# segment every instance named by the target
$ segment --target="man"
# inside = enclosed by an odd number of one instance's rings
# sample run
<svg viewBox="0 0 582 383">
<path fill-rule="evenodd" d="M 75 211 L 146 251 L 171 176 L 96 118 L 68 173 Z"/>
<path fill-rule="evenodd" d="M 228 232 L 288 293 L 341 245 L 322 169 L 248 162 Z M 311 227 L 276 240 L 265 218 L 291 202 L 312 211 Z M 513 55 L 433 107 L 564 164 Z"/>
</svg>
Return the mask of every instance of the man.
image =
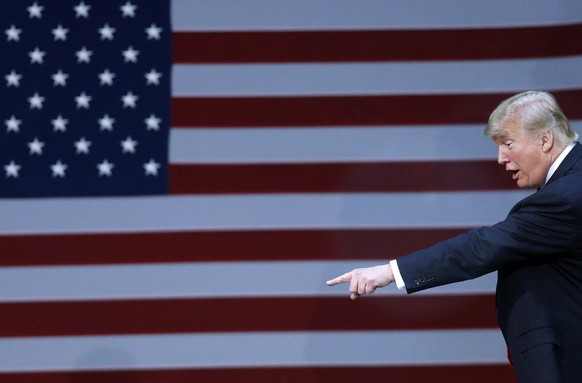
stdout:
<svg viewBox="0 0 582 383">
<path fill-rule="evenodd" d="M 497 318 L 508 348 L 519 383 L 582 383 L 582 145 L 576 141 L 578 137 L 552 96 L 544 92 L 526 92 L 514 96 L 501 103 L 491 115 L 485 132 L 498 146 L 498 162 L 505 167 L 520 188 L 540 188 L 536 192 L 516 204 L 505 220 L 490 227 L 479 228 L 379 266 L 354 270 L 327 282 L 329 286 L 348 282 L 352 300 L 393 282 L 410 293 L 454 282 L 471 279 L 498 270 L 498 281 L 496 291 Z"/>
</svg>

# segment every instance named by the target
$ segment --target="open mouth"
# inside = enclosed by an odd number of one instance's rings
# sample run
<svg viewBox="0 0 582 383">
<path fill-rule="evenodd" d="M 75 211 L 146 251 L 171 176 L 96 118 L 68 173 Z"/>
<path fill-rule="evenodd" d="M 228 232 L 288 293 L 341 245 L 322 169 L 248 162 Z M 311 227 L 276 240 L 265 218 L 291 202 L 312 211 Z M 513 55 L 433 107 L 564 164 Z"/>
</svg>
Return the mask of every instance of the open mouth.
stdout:
<svg viewBox="0 0 582 383">
<path fill-rule="evenodd" d="M 519 170 L 511 170 L 512 174 L 512 179 L 514 179 L 515 180 L 518 176 Z"/>
</svg>

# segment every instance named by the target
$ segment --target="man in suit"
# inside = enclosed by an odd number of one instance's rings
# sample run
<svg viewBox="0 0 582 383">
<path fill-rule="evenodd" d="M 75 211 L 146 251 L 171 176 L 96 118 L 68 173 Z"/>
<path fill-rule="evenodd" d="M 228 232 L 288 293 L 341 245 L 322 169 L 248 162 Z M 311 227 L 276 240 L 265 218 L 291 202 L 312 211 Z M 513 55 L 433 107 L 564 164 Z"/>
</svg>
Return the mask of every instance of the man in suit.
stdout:
<svg viewBox="0 0 582 383">
<path fill-rule="evenodd" d="M 478 228 L 380 266 L 354 270 L 327 282 L 329 286 L 348 282 L 352 300 L 393 282 L 410 293 L 446 284 L 478 277 L 493 271 L 498 271 L 496 294 L 497 317 L 519 383 L 582 383 L 582 145 L 577 142 L 578 135 L 571 127 L 552 95 L 544 92 L 524 92 L 502 102 L 491 115 L 485 132 L 498 146 L 498 162 L 505 167 L 520 188 L 539 188 L 536 192 L 517 203 L 511 210 L 506 219 L 490 227 Z"/>
</svg>

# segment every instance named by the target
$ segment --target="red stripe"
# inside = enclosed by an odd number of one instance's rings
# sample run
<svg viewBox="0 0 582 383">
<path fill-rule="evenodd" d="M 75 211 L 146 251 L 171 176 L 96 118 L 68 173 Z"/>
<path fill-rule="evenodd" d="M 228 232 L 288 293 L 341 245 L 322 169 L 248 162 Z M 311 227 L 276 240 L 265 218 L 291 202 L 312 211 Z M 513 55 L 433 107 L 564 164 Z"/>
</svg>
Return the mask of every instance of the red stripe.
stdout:
<svg viewBox="0 0 582 383">
<path fill-rule="evenodd" d="M 246 32 L 175 32 L 173 36 L 174 62 L 179 63 L 309 62 L 406 61 L 504 59 L 510 59 L 576 55 L 582 53 L 582 24 L 515 28 L 497 28 L 438 30 L 378 30 L 356 31 L 288 31 Z"/>
<path fill-rule="evenodd" d="M 345 285 L 345 297 L 220 298 L 216 299 L 162 299 L 99 301 L 0 303 L 0 337 L 55 336 L 141 334 L 166 333 L 300 331 L 393 330 L 475 329 L 496 327 L 494 295 L 408 296 L 371 296 L 351 302 Z"/>
<path fill-rule="evenodd" d="M 515 183 L 504 169 L 494 161 L 484 161 L 379 163 L 290 164 L 251 165 L 241 164 L 215 165 L 172 165 L 170 169 L 170 194 L 211 194 L 234 193 L 290 193 L 313 192 L 400 192 L 459 191 L 516 189 Z M 493 146 L 492 154 L 496 153 Z"/>
<path fill-rule="evenodd" d="M 139 233 L 27 235 L 0 236 L 0 247 L 6 256 L 0 257 L 0 266 L 69 265 L 111 264 L 129 263 L 251 261 L 376 259 L 392 259 L 430 245 L 466 231 L 462 229 L 389 229 L 367 230 L 339 230 L 285 230 Z"/>
<path fill-rule="evenodd" d="M 228 97 L 206 98 L 174 98 L 172 102 L 172 127 L 223 127 L 334 126 L 383 125 L 485 124 L 490 114 L 501 101 L 514 93 L 502 94 L 429 95 L 391 96 L 343 96 L 299 97 Z M 582 88 L 573 90 L 553 92 L 567 116 L 571 119 L 582 119 Z"/>
<path fill-rule="evenodd" d="M 451 365 L 447 366 L 413 366 L 383 367 L 367 366 L 361 367 L 353 366 L 331 367 L 299 367 L 196 369 L 107 371 L 16 373 L 0 373 L 0 383 L 72 383 L 76 382 L 91 383 L 205 383 L 256 383 L 260 382 L 313 383 L 395 382 L 402 383 L 414 383 L 430 381 L 432 383 L 515 383 L 513 372 L 509 365 Z"/>
</svg>

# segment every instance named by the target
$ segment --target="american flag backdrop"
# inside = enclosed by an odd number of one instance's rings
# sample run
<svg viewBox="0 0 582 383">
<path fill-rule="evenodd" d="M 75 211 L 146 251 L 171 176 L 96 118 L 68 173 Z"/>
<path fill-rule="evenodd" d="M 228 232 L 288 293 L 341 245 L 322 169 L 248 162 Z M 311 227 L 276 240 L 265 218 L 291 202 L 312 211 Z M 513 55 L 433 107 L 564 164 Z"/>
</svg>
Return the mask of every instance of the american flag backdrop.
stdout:
<svg viewBox="0 0 582 383">
<path fill-rule="evenodd" d="M 532 191 L 518 189 L 496 160 L 496 147 L 482 133 L 489 114 L 501 100 L 522 90 L 539 89 L 553 92 L 577 131 L 582 132 L 582 2 L 557 0 L 413 1 L 123 0 L 1 0 L 0 5 L 0 343 L 0 382 L 240 382 L 355 382 L 371 380 L 406 382 L 514 382 L 494 310 L 495 274 L 409 296 L 391 286 L 361 300 L 350 302 L 346 286 L 329 288 L 324 281 L 351 269 L 385 262 L 477 226 L 492 224 L 504 218 L 512 205 Z"/>
</svg>

